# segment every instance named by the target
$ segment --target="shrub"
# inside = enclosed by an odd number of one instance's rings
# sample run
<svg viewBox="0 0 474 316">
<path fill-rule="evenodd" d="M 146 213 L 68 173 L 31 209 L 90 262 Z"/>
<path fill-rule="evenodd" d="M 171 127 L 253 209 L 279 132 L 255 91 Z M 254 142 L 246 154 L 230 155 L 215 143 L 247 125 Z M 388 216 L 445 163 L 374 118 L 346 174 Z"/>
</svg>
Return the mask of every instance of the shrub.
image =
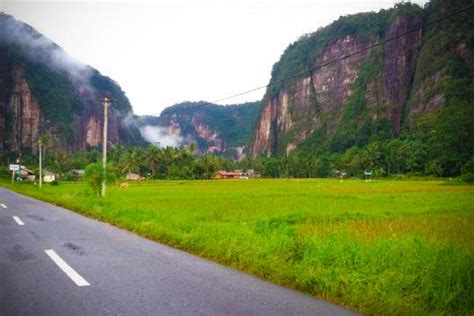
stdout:
<svg viewBox="0 0 474 316">
<path fill-rule="evenodd" d="M 95 194 L 100 195 L 102 182 L 104 178 L 104 171 L 101 163 L 93 163 L 88 165 L 85 169 L 85 173 L 84 177 L 86 182 L 90 187 Z M 107 165 L 106 172 L 106 180 L 105 178 L 107 184 L 111 184 L 115 183 L 116 177 L 115 173 L 114 173 L 111 165 Z"/>
<path fill-rule="evenodd" d="M 474 183 L 474 173 L 466 173 L 462 175 L 461 178 L 462 181 L 468 183 Z"/>
<path fill-rule="evenodd" d="M 11 172 L 8 168 L 4 166 L 0 166 L 0 178 L 11 178 Z"/>
<path fill-rule="evenodd" d="M 468 174 L 474 174 L 474 157 L 472 157 L 464 166 L 462 171 L 463 175 Z"/>
</svg>

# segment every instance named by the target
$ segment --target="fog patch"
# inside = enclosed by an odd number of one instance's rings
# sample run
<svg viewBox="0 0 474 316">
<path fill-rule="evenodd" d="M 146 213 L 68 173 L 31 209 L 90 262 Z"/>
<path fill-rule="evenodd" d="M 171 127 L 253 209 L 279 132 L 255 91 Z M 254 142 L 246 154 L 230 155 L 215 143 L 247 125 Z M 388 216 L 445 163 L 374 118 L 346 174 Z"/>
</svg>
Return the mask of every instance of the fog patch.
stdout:
<svg viewBox="0 0 474 316">
<path fill-rule="evenodd" d="M 94 92 L 90 84 L 90 79 L 93 73 L 92 68 L 80 62 L 69 55 L 60 47 L 36 31 L 30 26 L 21 22 L 6 14 L 0 14 L 0 44 L 3 42 L 14 46 L 26 56 L 30 60 L 34 62 L 46 65 L 55 71 L 65 73 L 70 79 L 77 90 L 81 93 Z"/>
<path fill-rule="evenodd" d="M 164 127 L 152 125 L 146 125 L 148 126 L 140 127 L 139 129 L 142 136 L 145 140 L 160 147 L 179 147 L 183 145 L 184 139 L 180 134 L 174 133 L 170 133 L 168 129 Z"/>
</svg>

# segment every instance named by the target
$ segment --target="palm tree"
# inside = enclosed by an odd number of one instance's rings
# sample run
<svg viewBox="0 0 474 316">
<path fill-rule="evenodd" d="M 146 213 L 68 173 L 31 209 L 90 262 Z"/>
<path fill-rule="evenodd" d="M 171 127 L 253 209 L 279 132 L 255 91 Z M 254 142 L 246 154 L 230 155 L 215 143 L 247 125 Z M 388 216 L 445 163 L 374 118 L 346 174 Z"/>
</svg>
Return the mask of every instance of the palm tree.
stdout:
<svg viewBox="0 0 474 316">
<path fill-rule="evenodd" d="M 187 150 L 191 155 L 197 150 L 197 146 L 196 143 L 191 143 L 187 146 Z"/>
<path fill-rule="evenodd" d="M 202 169 L 204 173 L 204 177 L 207 179 L 211 178 L 215 171 L 217 171 L 219 165 L 219 161 L 217 157 L 213 155 L 208 154 L 204 154 L 198 159 L 196 163 Z"/>
<path fill-rule="evenodd" d="M 161 149 L 158 147 L 154 145 L 149 145 L 145 153 L 145 157 L 149 168 L 151 172 L 152 177 L 154 177 L 158 168 L 159 164 L 163 157 L 163 153 Z"/>
<path fill-rule="evenodd" d="M 108 157 L 109 155 L 109 160 L 116 163 L 119 162 L 119 161 L 125 150 L 124 146 L 119 143 L 117 144 L 112 146 L 109 152 Z"/>
<path fill-rule="evenodd" d="M 59 150 L 54 151 L 52 155 L 52 165 L 53 171 L 57 172 L 59 177 L 60 179 L 64 173 L 71 167 L 72 156 L 68 154 L 65 150 L 61 149 L 57 149 Z"/>
<path fill-rule="evenodd" d="M 123 175 L 126 171 L 131 172 L 138 172 L 142 159 L 142 154 L 139 148 L 133 147 L 127 149 L 121 160 L 122 168 L 121 174 L 122 173 Z"/>
<path fill-rule="evenodd" d="M 172 147 L 168 146 L 162 150 L 162 158 L 165 168 L 165 174 L 167 179 L 169 175 L 169 171 L 171 166 L 174 162 L 174 161 L 177 157 L 176 149 Z"/>
</svg>

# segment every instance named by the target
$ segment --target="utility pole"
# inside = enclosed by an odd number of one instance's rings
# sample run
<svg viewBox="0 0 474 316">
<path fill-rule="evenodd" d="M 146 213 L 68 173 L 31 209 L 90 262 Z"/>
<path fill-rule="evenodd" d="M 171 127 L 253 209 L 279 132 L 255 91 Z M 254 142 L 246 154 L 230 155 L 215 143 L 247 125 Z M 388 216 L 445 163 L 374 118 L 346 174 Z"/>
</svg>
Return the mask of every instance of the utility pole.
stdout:
<svg viewBox="0 0 474 316">
<path fill-rule="evenodd" d="M 107 152 L 107 140 L 108 118 L 108 107 L 110 106 L 111 102 L 108 97 L 104 97 L 104 99 L 102 103 L 104 108 L 104 113 L 103 134 L 103 155 L 102 159 L 103 173 L 102 187 L 101 194 L 102 197 L 105 197 L 106 193 L 106 178 L 107 174 L 106 174 Z"/>
<path fill-rule="evenodd" d="M 41 136 L 38 140 L 39 148 L 39 188 L 42 188 L 42 154 L 42 139 Z"/>
</svg>

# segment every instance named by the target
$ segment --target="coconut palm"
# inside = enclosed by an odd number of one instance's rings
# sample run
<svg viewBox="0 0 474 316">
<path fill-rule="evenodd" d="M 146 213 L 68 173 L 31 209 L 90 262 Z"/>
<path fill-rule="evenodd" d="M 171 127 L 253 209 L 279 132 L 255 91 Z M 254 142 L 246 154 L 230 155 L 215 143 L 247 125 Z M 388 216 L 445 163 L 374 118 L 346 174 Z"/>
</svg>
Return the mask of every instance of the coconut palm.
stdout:
<svg viewBox="0 0 474 316">
<path fill-rule="evenodd" d="M 177 157 L 177 150 L 173 147 L 168 146 L 162 150 L 162 160 L 164 164 L 165 170 L 165 175 L 167 179 L 169 175 L 169 171 L 171 166 L 174 162 Z"/>
<path fill-rule="evenodd" d="M 148 165 L 148 167 L 151 171 L 152 178 L 156 175 L 156 170 L 158 169 L 160 161 L 163 159 L 163 154 L 162 150 L 158 147 L 154 145 L 150 145 L 145 152 L 145 158 Z"/>
<path fill-rule="evenodd" d="M 140 149 L 135 147 L 131 147 L 126 150 L 124 155 L 122 155 L 121 164 L 121 173 L 124 174 L 127 172 L 138 172 L 142 161 L 143 157 L 142 153 Z"/>
</svg>

